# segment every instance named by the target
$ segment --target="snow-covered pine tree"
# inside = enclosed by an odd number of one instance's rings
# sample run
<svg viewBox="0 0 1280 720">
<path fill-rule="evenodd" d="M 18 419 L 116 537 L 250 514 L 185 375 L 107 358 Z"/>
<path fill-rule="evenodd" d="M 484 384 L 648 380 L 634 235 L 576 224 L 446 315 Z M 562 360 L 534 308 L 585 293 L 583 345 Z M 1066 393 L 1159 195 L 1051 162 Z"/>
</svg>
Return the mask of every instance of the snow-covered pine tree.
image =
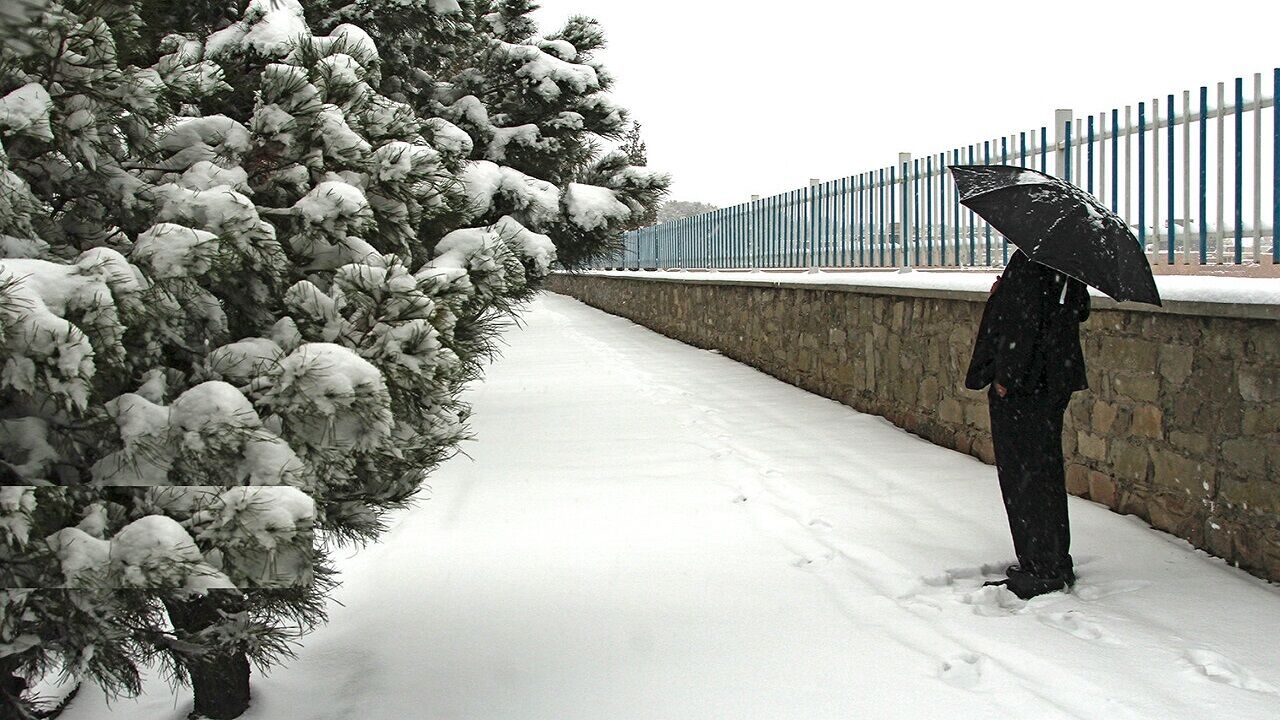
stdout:
<svg viewBox="0 0 1280 720">
<path fill-rule="evenodd" d="M 623 231 L 650 213 L 670 185 L 668 176 L 630 163 L 623 152 L 601 150 L 622 138 L 628 113 L 608 95 L 614 79 L 594 54 L 606 45 L 603 30 L 595 20 L 581 16 L 570 18 L 558 32 L 539 38 L 529 14 L 537 7 L 529 2 L 477 3 L 463 4 L 472 14 L 478 46 L 469 64 L 453 65 L 447 82 L 437 84 L 436 103 L 426 111 L 438 113 L 467 131 L 474 141 L 471 164 L 462 174 L 471 209 L 464 221 L 485 223 L 507 215 L 554 240 L 560 265 L 568 268 L 583 267 L 595 258 L 615 251 Z"/>
<path fill-rule="evenodd" d="M 314 37 L 296 0 L 251 0 L 232 24 L 211 33 L 159 33 L 135 3 L 51 4 L 0 46 L 0 382 L 0 469 L 0 553 L 7 590 L 0 594 L 0 698 L 8 711 L 28 712 L 25 682 L 58 666 L 116 692 L 137 692 L 137 665 L 156 658 L 195 687 L 197 713 L 234 718 L 247 704 L 249 659 L 264 665 L 288 654 L 290 639 L 323 616 L 327 542 L 376 538 L 384 511 L 403 505 L 465 433 L 457 391 L 477 373 L 486 307 L 509 305 L 535 288 L 556 258 L 552 243 L 509 217 L 435 236 L 420 231 L 436 216 L 458 216 L 467 207 L 458 176 L 473 140 L 445 120 L 425 118 L 379 92 L 379 47 L 358 27 L 346 23 Z M 137 38 L 162 37 L 151 66 L 121 65 L 153 55 Z"/>
<path fill-rule="evenodd" d="M 646 145 L 641 134 L 641 124 L 633 120 L 623 137 L 621 148 L 631 164 L 643 166 L 648 164 Z"/>
</svg>

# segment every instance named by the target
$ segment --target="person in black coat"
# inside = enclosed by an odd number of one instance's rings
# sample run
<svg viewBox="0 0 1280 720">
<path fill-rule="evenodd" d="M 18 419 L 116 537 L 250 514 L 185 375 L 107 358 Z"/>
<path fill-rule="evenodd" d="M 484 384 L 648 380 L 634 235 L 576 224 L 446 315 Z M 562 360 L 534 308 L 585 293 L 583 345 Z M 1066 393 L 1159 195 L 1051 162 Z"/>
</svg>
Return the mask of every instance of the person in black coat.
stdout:
<svg viewBox="0 0 1280 720">
<path fill-rule="evenodd" d="M 1089 296 L 1084 283 L 1032 260 L 1019 249 L 996 282 L 984 310 L 965 384 L 971 390 L 987 388 L 996 466 L 1018 563 L 1008 569 L 1007 579 L 987 584 L 1004 585 L 1023 599 L 1072 586 L 1075 580 L 1071 557 L 1062 438 L 1064 415 L 1072 393 L 1088 388 L 1078 326 L 1089 316 Z"/>
</svg>

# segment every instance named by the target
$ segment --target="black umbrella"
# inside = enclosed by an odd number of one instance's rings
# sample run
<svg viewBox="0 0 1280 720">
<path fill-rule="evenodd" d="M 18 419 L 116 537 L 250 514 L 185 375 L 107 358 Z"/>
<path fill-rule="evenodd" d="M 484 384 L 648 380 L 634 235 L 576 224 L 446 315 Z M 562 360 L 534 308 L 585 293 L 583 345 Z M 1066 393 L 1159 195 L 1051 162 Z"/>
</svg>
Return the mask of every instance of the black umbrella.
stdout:
<svg viewBox="0 0 1280 720">
<path fill-rule="evenodd" d="M 1091 194 L 1061 179 L 1027 168 L 1002 165 L 954 165 L 949 167 L 960 193 L 960 203 L 973 210 L 1032 259 L 1082 281 L 1119 301 L 1131 300 L 1160 306 L 1161 302 L 1144 250 L 1123 220 L 1105 207 Z"/>
</svg>

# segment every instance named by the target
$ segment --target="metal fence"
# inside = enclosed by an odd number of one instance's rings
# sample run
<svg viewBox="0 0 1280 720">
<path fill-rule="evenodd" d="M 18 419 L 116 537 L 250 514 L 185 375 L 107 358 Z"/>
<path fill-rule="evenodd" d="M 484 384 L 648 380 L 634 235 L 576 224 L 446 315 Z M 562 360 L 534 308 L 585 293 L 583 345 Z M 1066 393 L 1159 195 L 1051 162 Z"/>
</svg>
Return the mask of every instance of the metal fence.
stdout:
<svg viewBox="0 0 1280 720">
<path fill-rule="evenodd" d="M 596 263 L 597 268 L 715 268 L 733 269 L 938 266 L 989 266 L 1007 262 L 1009 245 L 996 231 L 957 201 L 956 189 L 945 167 L 950 164 L 1014 164 L 1056 174 L 1092 193 L 1130 224 L 1153 264 L 1232 265 L 1280 263 L 1280 245 L 1274 241 L 1274 229 L 1280 222 L 1280 89 L 1280 69 L 1274 69 L 1265 96 L 1263 74 L 1254 74 L 1250 88 L 1237 77 L 1229 94 L 1226 83 L 1168 96 L 1077 118 L 1071 110 L 1057 110 L 1053 124 L 917 158 L 903 152 L 896 165 L 826 181 L 811 180 L 809 186 L 627 233 L 623 252 Z"/>
</svg>

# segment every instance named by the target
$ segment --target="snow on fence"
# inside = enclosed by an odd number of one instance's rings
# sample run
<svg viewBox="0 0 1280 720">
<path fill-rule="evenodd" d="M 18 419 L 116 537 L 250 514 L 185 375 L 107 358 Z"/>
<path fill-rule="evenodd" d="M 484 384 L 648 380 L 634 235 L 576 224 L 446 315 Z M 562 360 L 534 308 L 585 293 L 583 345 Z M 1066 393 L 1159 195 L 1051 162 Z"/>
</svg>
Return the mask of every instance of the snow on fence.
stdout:
<svg viewBox="0 0 1280 720">
<path fill-rule="evenodd" d="M 1015 164 L 1057 174 L 1089 191 L 1128 221 L 1154 264 L 1209 265 L 1274 264 L 1280 261 L 1280 244 L 1274 241 L 1274 229 L 1280 222 L 1280 94 L 1280 68 L 1274 69 L 1270 97 L 1263 94 L 1263 74 L 1254 74 L 1251 89 L 1238 77 L 1230 94 L 1220 81 L 1212 98 L 1209 86 L 1201 86 L 1196 99 L 1190 90 L 1122 108 L 1076 118 L 1071 110 L 1056 111 L 1051 141 L 1048 125 L 918 158 L 902 152 L 896 165 L 823 182 L 811 179 L 810 186 L 626 233 L 622 252 L 595 264 L 597 268 L 770 268 L 984 266 L 1005 264 L 1009 251 L 1007 241 L 973 213 L 959 205 L 947 164 Z M 1053 169 L 1048 168 L 1048 154 L 1054 154 Z"/>
</svg>

